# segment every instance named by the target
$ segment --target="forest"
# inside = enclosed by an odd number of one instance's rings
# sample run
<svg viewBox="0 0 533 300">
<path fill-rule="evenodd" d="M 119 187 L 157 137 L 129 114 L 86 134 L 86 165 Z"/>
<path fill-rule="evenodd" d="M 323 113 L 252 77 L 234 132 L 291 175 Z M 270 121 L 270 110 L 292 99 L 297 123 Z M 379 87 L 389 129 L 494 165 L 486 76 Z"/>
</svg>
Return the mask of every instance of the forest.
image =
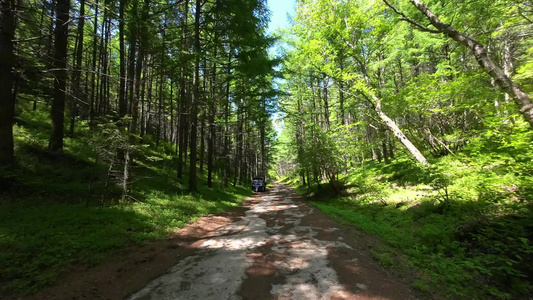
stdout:
<svg viewBox="0 0 533 300">
<path fill-rule="evenodd" d="M 283 42 L 283 60 L 279 102 L 284 128 L 277 141 L 273 172 L 311 198 L 314 205 L 335 218 L 379 237 L 387 243 L 371 252 L 375 259 L 401 273 L 415 267 L 414 286 L 430 294 L 440 291 L 446 298 L 485 299 L 525 299 L 532 293 L 533 259 L 533 174 L 532 93 L 533 31 L 533 2 L 527 0 L 451 1 L 390 0 L 374 1 L 339 1 L 313 0 L 299 2 L 293 26 L 278 35 Z"/>
<path fill-rule="evenodd" d="M 411 286 L 426 296 L 439 295 L 452 299 L 528 299 L 533 291 L 533 101 L 533 0 L 350 0 L 299 0 L 290 28 L 268 33 L 270 13 L 266 0 L 0 0 L 0 296 L 32 294 L 57 283 L 76 265 L 94 267 L 118 250 L 160 239 L 205 215 L 233 209 L 252 194 L 249 187 L 252 176 L 262 176 L 292 185 L 310 203 L 344 225 L 358 228 L 380 239 L 380 244 L 369 251 L 373 259 L 393 273 L 404 274 Z"/>
<path fill-rule="evenodd" d="M 57 280 L 73 261 L 95 265 L 109 251 L 133 241 L 139 243 L 162 236 L 202 215 L 235 206 L 251 192 L 239 186 L 249 183 L 250 177 L 267 171 L 274 133 L 269 117 L 274 105 L 275 92 L 271 83 L 278 60 L 269 56 L 268 50 L 274 39 L 266 35 L 268 12 L 265 2 L 260 0 L 210 1 L 171 0 L 167 1 L 105 0 L 7 0 L 1 2 L 0 69 L 0 217 L 1 221 L 0 290 L 33 292 Z"/>
</svg>

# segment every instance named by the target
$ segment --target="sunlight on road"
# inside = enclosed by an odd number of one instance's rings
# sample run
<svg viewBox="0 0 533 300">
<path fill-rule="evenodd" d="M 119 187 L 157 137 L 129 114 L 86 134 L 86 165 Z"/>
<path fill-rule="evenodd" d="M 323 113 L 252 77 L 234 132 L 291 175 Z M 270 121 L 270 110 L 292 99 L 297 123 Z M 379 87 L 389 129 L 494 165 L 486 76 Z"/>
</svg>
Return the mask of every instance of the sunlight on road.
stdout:
<svg viewBox="0 0 533 300">
<path fill-rule="evenodd" d="M 264 297 L 282 299 L 350 299 L 354 297 L 353 291 L 348 291 L 339 281 L 338 275 L 329 260 L 330 249 L 354 249 L 343 241 L 342 236 L 335 236 L 329 240 L 318 239 L 319 232 L 330 234 L 339 230 L 333 227 L 321 228 L 302 225 L 303 219 L 313 213 L 314 209 L 291 197 L 291 192 L 285 187 L 277 185 L 270 193 L 258 196 L 262 200 L 247 210 L 243 219 L 217 230 L 214 237 L 204 241 L 199 246 L 200 250 L 194 255 L 186 257 L 162 276 L 154 280 L 143 289 L 128 299 L 241 299 L 239 294 L 248 276 L 263 276 L 272 272 L 276 276 L 281 276 L 283 281 L 271 284 Z M 263 259 L 270 257 L 267 261 L 272 265 L 271 269 L 259 266 L 248 273 L 252 266 L 257 266 L 257 259 Z M 349 260 L 349 270 L 357 270 L 357 260 Z M 361 291 L 366 288 L 365 284 L 354 282 L 354 286 Z"/>
</svg>

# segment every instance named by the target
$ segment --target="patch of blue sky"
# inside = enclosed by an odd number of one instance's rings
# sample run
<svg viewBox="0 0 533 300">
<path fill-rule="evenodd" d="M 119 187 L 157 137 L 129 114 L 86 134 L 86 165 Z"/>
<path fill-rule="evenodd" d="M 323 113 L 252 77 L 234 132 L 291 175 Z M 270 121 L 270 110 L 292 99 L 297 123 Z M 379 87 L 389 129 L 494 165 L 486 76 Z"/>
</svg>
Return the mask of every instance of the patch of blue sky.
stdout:
<svg viewBox="0 0 533 300">
<path fill-rule="evenodd" d="M 271 12 L 270 22 L 268 28 L 268 33 L 271 34 L 281 29 L 286 29 L 290 27 L 292 18 L 294 17 L 296 12 L 297 0 L 268 0 L 267 3 L 269 8 Z M 275 112 L 271 117 L 274 122 L 274 127 L 278 135 L 278 137 L 283 129 L 283 123 L 282 116 L 279 112 Z M 269 53 L 272 55 L 279 55 L 279 49 L 280 45 L 281 44 L 277 43 L 270 49 Z M 273 85 L 278 86 L 277 82 Z"/>
<path fill-rule="evenodd" d="M 270 22 L 268 28 L 268 32 L 271 33 L 279 29 L 283 29 L 291 27 L 290 21 L 295 14 L 296 10 L 296 0 L 268 0 L 267 3 L 269 8 L 271 12 L 271 17 Z"/>
</svg>

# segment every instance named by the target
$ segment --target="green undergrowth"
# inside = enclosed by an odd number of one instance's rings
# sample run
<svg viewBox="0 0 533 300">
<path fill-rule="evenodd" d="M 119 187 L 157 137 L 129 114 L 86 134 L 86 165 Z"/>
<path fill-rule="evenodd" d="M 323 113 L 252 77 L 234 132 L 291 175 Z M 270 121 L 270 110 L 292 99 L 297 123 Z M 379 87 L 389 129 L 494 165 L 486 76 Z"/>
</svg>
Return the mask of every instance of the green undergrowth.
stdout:
<svg viewBox="0 0 533 300">
<path fill-rule="evenodd" d="M 433 160 L 430 167 L 424 167 L 412 162 L 408 157 L 401 156 L 388 165 L 370 162 L 346 175 L 341 180 L 345 188 L 339 195 L 333 196 L 327 184 L 310 188 L 299 186 L 298 192 L 309 196 L 313 205 L 346 224 L 355 226 L 370 234 L 380 237 L 387 246 L 370 252 L 385 267 L 402 269 L 395 258 L 399 255 L 420 273 L 413 283 L 414 287 L 429 294 L 439 293 L 448 297 L 466 299 L 527 299 L 533 291 L 533 180 L 533 166 L 532 134 L 526 130 L 511 132 L 490 132 L 474 141 L 461 153 Z M 284 179 L 288 183 L 297 185 L 296 180 Z"/>
<path fill-rule="evenodd" d="M 121 190 L 116 181 L 105 179 L 109 166 L 98 154 L 91 135 L 84 123 L 76 130 L 75 138 L 66 138 L 64 153 L 52 154 L 46 150 L 49 126 L 47 113 L 39 111 L 22 111 L 15 127 L 17 167 L 7 170 L 0 170 L 0 252 L 0 294 L 31 293 L 53 284 L 74 266 L 94 266 L 117 251 L 129 246 L 163 238 L 201 216 L 237 207 L 251 193 L 248 188 L 232 187 L 224 189 L 218 186 L 211 189 L 206 186 L 204 174 L 199 175 L 199 193 L 191 194 L 186 192 L 187 176 L 178 181 L 171 154 L 174 150 L 170 145 L 163 143 L 156 149 L 154 143 L 148 139 L 134 151 L 133 178 L 127 201 L 120 201 Z"/>
</svg>

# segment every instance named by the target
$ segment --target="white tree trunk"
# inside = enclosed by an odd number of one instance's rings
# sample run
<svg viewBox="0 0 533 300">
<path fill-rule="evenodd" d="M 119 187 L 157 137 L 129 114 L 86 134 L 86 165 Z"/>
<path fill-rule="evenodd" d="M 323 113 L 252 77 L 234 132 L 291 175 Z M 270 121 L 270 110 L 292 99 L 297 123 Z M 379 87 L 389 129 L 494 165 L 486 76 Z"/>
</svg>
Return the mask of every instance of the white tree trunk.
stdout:
<svg viewBox="0 0 533 300">
<path fill-rule="evenodd" d="M 378 115 L 383 122 L 387 127 L 400 141 L 407 149 L 413 156 L 416 160 L 424 165 L 428 165 L 429 164 L 424 156 L 410 141 L 405 135 L 394 121 L 384 113 L 382 112 L 381 107 L 381 100 L 373 94 L 371 96 L 375 106 L 375 110 Z"/>
</svg>

